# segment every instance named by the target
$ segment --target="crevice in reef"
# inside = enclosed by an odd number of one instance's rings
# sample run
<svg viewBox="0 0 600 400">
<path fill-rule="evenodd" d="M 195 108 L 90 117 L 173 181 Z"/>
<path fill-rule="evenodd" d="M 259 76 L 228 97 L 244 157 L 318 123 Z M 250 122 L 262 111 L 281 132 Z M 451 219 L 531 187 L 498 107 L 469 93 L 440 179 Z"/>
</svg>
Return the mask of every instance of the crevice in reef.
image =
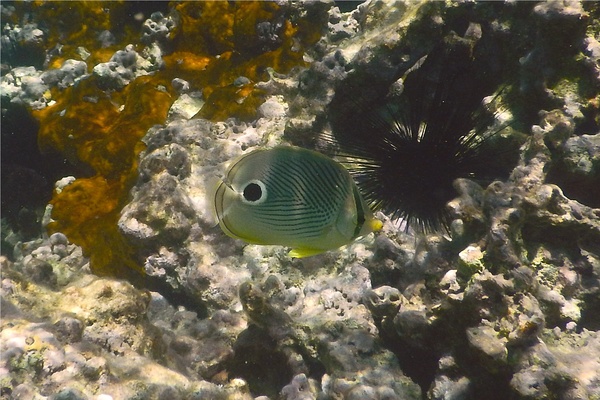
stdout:
<svg viewBox="0 0 600 400">
<path fill-rule="evenodd" d="M 379 328 L 380 338 L 384 346 L 395 354 L 403 372 L 407 376 L 420 386 L 423 394 L 423 399 L 426 399 L 426 394 L 434 379 L 436 374 L 439 356 L 429 349 L 423 349 L 412 346 L 404 340 L 399 337 L 388 334 L 383 330 Z"/>
<path fill-rule="evenodd" d="M 481 367 L 481 358 L 475 355 L 469 345 L 466 336 L 462 335 L 461 342 L 455 349 L 454 354 L 457 363 L 466 369 L 462 372 L 469 380 L 470 390 L 471 396 L 466 399 L 506 400 L 511 392 L 510 383 L 513 375 L 508 365 L 504 368 L 499 368 L 493 374 L 487 369 Z"/>
<path fill-rule="evenodd" d="M 575 175 L 563 160 L 552 164 L 548 172 L 546 179 L 546 183 L 555 184 L 561 188 L 565 196 L 593 208 L 600 208 L 600 172 L 593 176 Z"/>
<path fill-rule="evenodd" d="M 293 379 L 293 373 L 287 362 L 287 357 L 277 347 L 277 342 L 270 337 L 267 332 L 252 323 L 246 330 L 241 333 L 233 347 L 235 355 L 226 367 L 229 373 L 230 378 L 237 377 L 244 379 L 248 384 L 253 395 L 265 395 L 275 399 L 281 389 Z"/>
<path fill-rule="evenodd" d="M 268 332 L 254 324 L 250 324 L 246 330 L 241 333 L 233 347 L 235 355 L 226 366 L 230 378 L 237 377 L 244 379 L 248 384 L 253 395 L 265 395 L 271 398 L 278 398 L 281 389 L 291 381 L 294 376 L 301 372 L 305 373 L 308 378 L 321 382 L 323 376 L 326 372 L 325 367 L 319 360 L 315 359 L 299 348 L 282 348 L 281 343 L 270 337 Z M 302 359 L 307 371 L 295 371 L 290 364 L 290 354 L 298 352 Z"/>
<path fill-rule="evenodd" d="M 25 106 L 9 102 L 6 97 L 2 97 L 1 136 L 1 172 L 1 215 L 6 221 L 12 230 L 20 235 L 21 241 L 36 238 L 41 234 L 41 217 L 48 202 L 51 198 L 53 190 L 53 183 L 64 176 L 73 175 L 79 177 L 89 174 L 88 166 L 82 164 L 77 166 L 72 165 L 62 156 L 55 152 L 41 152 L 37 144 L 37 139 L 39 124 L 31 115 L 29 111 Z M 12 259 L 12 246 L 3 242 L 2 247 L 2 253 Z"/>
</svg>

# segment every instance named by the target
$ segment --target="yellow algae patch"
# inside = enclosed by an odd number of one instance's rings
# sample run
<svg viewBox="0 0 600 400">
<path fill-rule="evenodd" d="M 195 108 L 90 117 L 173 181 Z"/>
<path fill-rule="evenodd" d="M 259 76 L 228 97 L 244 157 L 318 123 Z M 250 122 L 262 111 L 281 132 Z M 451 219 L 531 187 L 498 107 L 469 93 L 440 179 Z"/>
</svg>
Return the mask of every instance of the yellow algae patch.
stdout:
<svg viewBox="0 0 600 400">
<path fill-rule="evenodd" d="M 255 83 L 268 80 L 267 68 L 272 68 L 278 72 L 285 73 L 295 66 L 304 65 L 303 57 L 305 49 L 320 39 L 323 27 L 308 18 L 299 18 L 292 24 L 288 6 L 281 6 L 273 2 L 191 2 L 175 3 L 174 8 L 181 14 L 181 25 L 174 38 L 176 49 L 173 53 L 164 57 L 167 69 L 174 76 L 182 77 L 190 82 L 192 87 L 202 89 L 206 104 L 198 115 L 213 120 L 221 120 L 233 116 L 249 121 L 256 116 L 256 109 L 264 100 L 264 93 L 254 88 Z M 238 77 L 248 78 L 246 83 L 239 85 L 234 84 Z M 191 53 L 196 55 L 190 58 L 185 56 Z"/>
<path fill-rule="evenodd" d="M 137 176 L 137 157 L 143 146 L 140 140 L 151 126 L 163 122 L 172 101 L 171 96 L 158 88 L 149 75 L 137 79 L 121 91 L 110 95 L 99 92 L 92 79 L 69 88 L 59 95 L 57 104 L 32 113 L 40 120 L 39 144 L 42 148 L 51 147 L 58 149 L 75 162 L 82 162 L 92 167 L 96 174 L 91 177 L 78 179 L 54 196 L 52 217 L 55 221 L 49 226 L 49 230 L 63 232 L 75 243 L 81 246 L 91 258 L 92 271 L 102 275 L 123 276 L 123 266 L 139 269 L 131 257 L 132 252 L 116 229 L 120 210 L 128 200 L 128 193 Z"/>
</svg>

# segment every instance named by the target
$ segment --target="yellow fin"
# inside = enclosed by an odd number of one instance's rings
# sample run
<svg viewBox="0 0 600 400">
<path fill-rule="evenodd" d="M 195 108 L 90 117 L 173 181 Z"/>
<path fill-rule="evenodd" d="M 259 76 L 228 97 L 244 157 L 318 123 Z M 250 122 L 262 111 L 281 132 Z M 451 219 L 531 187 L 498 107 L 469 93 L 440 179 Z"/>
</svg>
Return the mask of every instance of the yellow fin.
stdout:
<svg viewBox="0 0 600 400">
<path fill-rule="evenodd" d="M 326 250 L 321 249 L 305 248 L 296 248 L 291 250 L 288 254 L 290 257 L 295 258 L 301 258 L 315 255 L 320 254 L 326 251 Z"/>
</svg>

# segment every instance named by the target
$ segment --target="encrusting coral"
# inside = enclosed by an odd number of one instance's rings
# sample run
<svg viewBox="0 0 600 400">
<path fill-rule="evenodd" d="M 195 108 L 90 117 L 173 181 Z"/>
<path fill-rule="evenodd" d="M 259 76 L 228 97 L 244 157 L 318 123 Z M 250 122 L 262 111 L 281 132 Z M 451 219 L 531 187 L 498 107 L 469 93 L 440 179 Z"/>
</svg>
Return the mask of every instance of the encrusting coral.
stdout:
<svg viewBox="0 0 600 400">
<path fill-rule="evenodd" d="M 309 16 L 290 15 L 291 7 L 271 2 L 190 2 L 170 4 L 171 14 L 166 18 L 155 12 L 142 39 L 148 46 L 137 52 L 142 45 L 140 39 L 126 33 L 127 27 L 119 28 L 111 15 L 122 11 L 124 4 L 79 2 L 69 6 L 69 11 L 84 29 L 73 32 L 66 27 L 72 24 L 48 23 L 48 42 L 55 42 L 63 50 L 49 61 L 50 66 L 58 67 L 69 57 L 75 57 L 84 50 L 90 54 L 85 60 L 94 73 L 62 91 L 54 87 L 48 95 L 55 103 L 33 113 L 40 123 L 39 142 L 42 149 L 58 149 L 72 162 L 86 164 L 94 170 L 93 176 L 80 178 L 54 195 L 50 231 L 64 232 L 73 242 L 82 246 L 91 259 L 92 270 L 98 274 L 127 277 L 130 270 L 138 270 L 131 250 L 116 229 L 120 210 L 128 199 L 129 191 L 137 177 L 137 156 L 144 147 L 140 140 L 151 126 L 164 123 L 169 109 L 179 95 L 177 86 L 171 83 L 176 78 L 188 82 L 190 90 L 202 91 L 204 105 L 196 116 L 216 120 L 238 117 L 244 120 L 252 119 L 266 95 L 254 87 L 255 83 L 269 79 L 268 68 L 284 74 L 296 65 L 303 65 L 304 49 L 317 41 L 326 22 Z M 108 35 L 114 30 L 123 32 L 110 39 L 121 38 L 120 42 L 103 48 L 94 43 L 99 34 Z M 30 11 L 48 15 L 49 22 L 63 19 L 49 14 L 61 12 L 35 2 Z M 134 42 L 108 59 L 107 54 Z"/>
</svg>

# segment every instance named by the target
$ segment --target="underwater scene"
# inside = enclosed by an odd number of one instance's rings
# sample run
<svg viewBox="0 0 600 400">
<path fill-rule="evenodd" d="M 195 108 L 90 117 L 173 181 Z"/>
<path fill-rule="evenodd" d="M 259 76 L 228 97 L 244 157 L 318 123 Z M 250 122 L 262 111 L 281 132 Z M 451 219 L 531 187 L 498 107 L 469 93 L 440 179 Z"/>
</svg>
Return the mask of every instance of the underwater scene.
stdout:
<svg viewBox="0 0 600 400">
<path fill-rule="evenodd" d="M 48 400 L 192 399 L 259 400 L 413 400 L 600 400 L 600 3 L 580 1 L 518 2 L 280 0 L 276 1 L 1 1 L 1 209 L 0 398 Z"/>
</svg>

